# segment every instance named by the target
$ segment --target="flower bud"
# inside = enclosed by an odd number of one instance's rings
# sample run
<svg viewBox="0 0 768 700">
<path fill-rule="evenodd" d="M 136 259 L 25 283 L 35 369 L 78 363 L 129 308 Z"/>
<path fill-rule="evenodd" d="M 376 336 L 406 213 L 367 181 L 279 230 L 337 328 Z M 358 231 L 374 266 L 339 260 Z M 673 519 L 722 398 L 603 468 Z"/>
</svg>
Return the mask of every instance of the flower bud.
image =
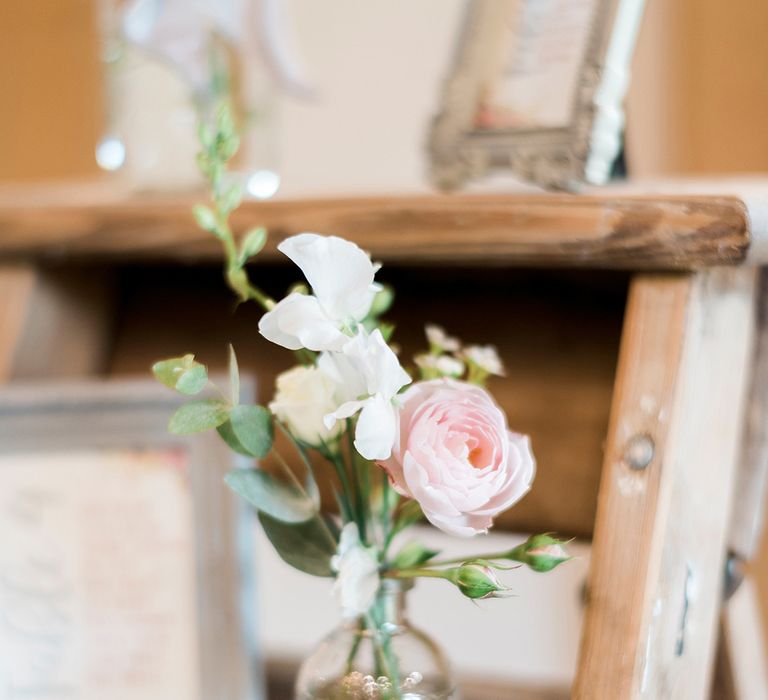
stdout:
<svg viewBox="0 0 768 700">
<path fill-rule="evenodd" d="M 481 599 L 495 597 L 497 593 L 505 589 L 498 580 L 492 569 L 479 563 L 467 562 L 458 567 L 445 570 L 445 578 L 455 584 L 463 595 L 472 599 Z"/>
<path fill-rule="evenodd" d="M 546 534 L 532 535 L 527 541 L 510 551 L 508 558 L 525 564 L 535 571 L 540 572 L 546 572 L 550 571 L 563 562 L 568 561 L 571 557 L 563 546 L 565 542 Z"/>
</svg>

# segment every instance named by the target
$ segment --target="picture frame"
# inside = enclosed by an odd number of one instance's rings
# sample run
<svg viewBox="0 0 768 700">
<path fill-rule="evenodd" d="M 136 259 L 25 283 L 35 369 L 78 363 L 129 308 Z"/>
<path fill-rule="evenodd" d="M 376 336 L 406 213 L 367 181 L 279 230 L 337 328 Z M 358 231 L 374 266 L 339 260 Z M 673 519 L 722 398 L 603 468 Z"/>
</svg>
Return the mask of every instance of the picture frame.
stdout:
<svg viewBox="0 0 768 700">
<path fill-rule="evenodd" d="M 179 437 L 166 432 L 167 420 L 184 399 L 152 381 L 139 380 L 9 386 L 0 390 L 0 619 L 0 700 L 33 694 L 41 700 L 66 697 L 158 700 L 175 699 L 261 700 L 263 678 L 257 653 L 250 513 L 221 481 L 227 470 L 242 465 L 215 432 Z M 243 377 L 243 392 L 252 392 L 252 381 Z"/>
<path fill-rule="evenodd" d="M 624 122 L 623 101 L 629 81 L 629 66 L 645 0 L 469 0 L 451 71 L 443 87 L 440 109 L 431 126 L 428 148 L 432 181 L 440 188 L 450 190 L 498 171 L 511 171 L 519 178 L 554 190 L 577 190 L 586 184 L 604 184 L 609 178 L 613 164 L 621 148 Z"/>
</svg>

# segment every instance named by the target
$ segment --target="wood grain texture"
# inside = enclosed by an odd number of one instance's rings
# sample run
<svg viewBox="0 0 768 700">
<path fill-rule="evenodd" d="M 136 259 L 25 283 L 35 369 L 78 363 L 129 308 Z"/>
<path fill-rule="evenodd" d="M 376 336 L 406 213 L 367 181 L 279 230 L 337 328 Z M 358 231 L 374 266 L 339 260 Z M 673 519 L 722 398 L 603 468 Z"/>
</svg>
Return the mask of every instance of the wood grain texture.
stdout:
<svg viewBox="0 0 768 700">
<path fill-rule="evenodd" d="M 246 203 L 234 216 L 235 229 L 242 232 L 255 225 L 264 225 L 271 234 L 263 259 L 276 258 L 276 246 L 284 237 L 307 230 L 348 236 L 379 259 L 407 263 L 423 262 L 492 265 L 595 267 L 631 269 L 685 269 L 743 263 L 750 245 L 749 217 L 742 201 L 736 197 L 671 197 L 528 195 L 438 195 L 415 197 L 375 197 Z M 127 196 L 101 188 L 84 187 L 42 188 L 0 189 L 0 257 L 164 259 L 184 260 L 213 259 L 221 256 L 219 241 L 194 226 L 189 208 L 203 196 Z"/>
<path fill-rule="evenodd" d="M 752 340 L 754 272 L 717 270 L 693 275 L 638 276 L 633 283 L 627 310 L 598 505 L 587 610 L 574 698 L 705 698 L 709 689 L 722 585 L 726 535 L 746 391 L 746 369 Z M 644 470 L 632 470 L 624 459 L 627 442 L 635 435 L 649 435 L 655 445 L 653 459 Z"/>
</svg>

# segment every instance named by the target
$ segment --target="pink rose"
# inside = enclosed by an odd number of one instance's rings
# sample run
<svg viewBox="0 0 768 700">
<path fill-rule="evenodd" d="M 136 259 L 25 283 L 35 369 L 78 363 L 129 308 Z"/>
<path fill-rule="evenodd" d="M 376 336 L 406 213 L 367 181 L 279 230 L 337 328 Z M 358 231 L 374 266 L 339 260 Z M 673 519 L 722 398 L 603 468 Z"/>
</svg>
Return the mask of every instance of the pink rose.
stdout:
<svg viewBox="0 0 768 700">
<path fill-rule="evenodd" d="M 401 495 L 415 499 L 432 524 L 450 534 L 467 537 L 487 531 L 496 515 L 522 498 L 530 488 L 535 472 L 535 462 L 528 437 L 509 431 L 504 413 L 485 390 L 478 386 L 450 379 L 438 379 L 416 383 L 400 396 L 402 407 L 398 413 L 398 432 L 390 458 L 379 463 L 387 471 L 394 487 Z"/>
</svg>

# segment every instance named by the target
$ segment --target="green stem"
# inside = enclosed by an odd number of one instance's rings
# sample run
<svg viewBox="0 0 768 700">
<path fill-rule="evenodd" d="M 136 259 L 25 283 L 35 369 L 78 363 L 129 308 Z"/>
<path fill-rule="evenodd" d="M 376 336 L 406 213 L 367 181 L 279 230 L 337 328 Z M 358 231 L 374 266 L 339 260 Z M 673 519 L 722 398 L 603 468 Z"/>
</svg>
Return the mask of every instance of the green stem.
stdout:
<svg viewBox="0 0 768 700">
<path fill-rule="evenodd" d="M 375 658 L 381 666 L 381 674 L 377 667 L 377 674 L 386 676 L 391 682 L 394 695 L 390 697 L 400 698 L 400 677 L 399 664 L 391 643 L 391 635 L 384 629 L 385 615 L 383 608 L 384 602 L 380 597 L 374 604 L 367 617 L 372 623 L 371 630 L 373 637 Z"/>
<path fill-rule="evenodd" d="M 388 551 L 395 534 L 393 527 L 394 525 L 394 513 L 397 507 L 397 500 L 395 500 L 393 508 L 389 508 L 390 496 L 393 490 L 386 473 L 382 468 L 381 472 L 382 484 L 382 507 L 380 517 L 383 543 L 381 555 L 381 560 L 386 561 Z"/>
<path fill-rule="evenodd" d="M 513 560 L 517 561 L 514 556 L 514 550 L 506 550 L 506 551 L 488 554 L 484 554 L 467 556 L 426 562 L 424 566 L 435 567 L 439 567 L 456 564 L 464 563 L 468 561 L 479 560 L 484 560 L 491 561 L 500 559 Z"/>
<path fill-rule="evenodd" d="M 342 489 L 342 495 L 346 502 L 348 511 L 360 528 L 360 519 L 354 505 L 354 498 L 352 489 L 347 472 L 346 468 L 340 456 L 328 453 L 324 455 L 333 466 L 339 479 Z"/>
<path fill-rule="evenodd" d="M 402 579 L 422 577 L 429 578 L 445 578 L 445 573 L 441 571 L 436 571 L 424 568 L 420 568 L 418 569 L 389 569 L 381 574 L 386 578 L 391 578 Z"/>
<path fill-rule="evenodd" d="M 363 633 L 365 626 L 362 621 L 359 625 L 347 658 L 346 669 L 347 674 L 351 673 L 354 669 L 354 662 L 363 638 Z"/>
<path fill-rule="evenodd" d="M 368 493 L 363 494 L 363 485 L 361 475 L 357 463 L 357 451 L 354 445 L 354 423 L 348 418 L 346 422 L 347 427 L 348 449 L 350 465 L 350 471 L 353 477 L 354 483 L 355 501 L 361 540 L 364 544 L 368 544 L 367 537 L 367 527 L 368 515 L 366 506 L 368 505 Z"/>
</svg>

